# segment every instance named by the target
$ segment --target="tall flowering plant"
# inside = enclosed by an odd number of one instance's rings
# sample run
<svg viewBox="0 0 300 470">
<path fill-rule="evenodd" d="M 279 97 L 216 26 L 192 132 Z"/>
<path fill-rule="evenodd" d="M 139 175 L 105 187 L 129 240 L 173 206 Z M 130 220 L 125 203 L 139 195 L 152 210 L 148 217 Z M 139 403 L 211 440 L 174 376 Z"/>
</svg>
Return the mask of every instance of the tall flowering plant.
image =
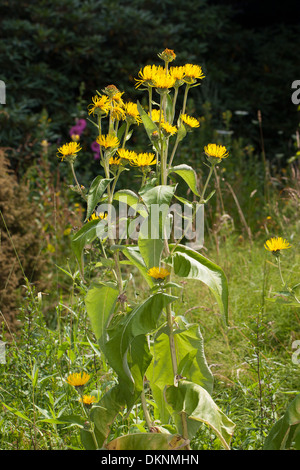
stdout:
<svg viewBox="0 0 300 470">
<path fill-rule="evenodd" d="M 89 117 L 96 126 L 102 171 L 92 182 L 88 191 L 80 185 L 75 174 L 74 163 L 81 149 L 79 141 L 67 143 L 58 149 L 58 156 L 70 163 L 78 191 L 86 203 L 86 221 L 81 229 L 73 236 L 72 245 L 84 279 L 84 246 L 100 240 L 102 259 L 109 271 L 108 277 L 94 282 L 88 289 L 85 300 L 87 312 L 100 349 L 116 376 L 116 384 L 95 403 L 89 403 L 89 427 L 82 430 L 82 440 L 85 448 L 130 449 L 189 449 L 191 440 L 204 421 L 216 433 L 225 448 L 229 448 L 234 425 L 212 400 L 213 378 L 204 354 L 203 340 L 198 324 L 191 324 L 182 316 L 176 315 L 175 306 L 182 286 L 177 280 L 197 280 L 208 285 L 227 323 L 228 293 L 226 276 L 220 267 L 199 253 L 202 241 L 203 207 L 213 193 L 206 197 L 207 188 L 215 166 L 228 156 L 227 148 L 209 142 L 203 152 L 205 163 L 209 168 L 206 182 L 199 192 L 195 170 L 187 164 L 176 165 L 176 154 L 182 140 L 191 132 L 196 131 L 200 124 L 196 118 L 187 114 L 186 109 L 188 94 L 192 88 L 200 85 L 205 76 L 200 65 L 171 66 L 176 57 L 173 50 L 166 49 L 159 55 L 163 65 L 148 65 L 140 70 L 136 79 L 136 88 L 146 93 L 148 106 L 127 101 L 115 85 L 108 85 L 94 96 L 88 108 Z M 124 409 L 130 410 L 137 402 L 141 403 L 148 432 L 127 434 L 110 441 L 110 431 L 118 413 Z M 149 148 L 140 152 L 130 147 L 132 132 L 138 126 L 143 126 L 149 140 Z M 120 176 L 124 172 L 131 181 L 132 173 L 140 175 L 138 191 L 133 191 L 131 187 L 119 188 Z M 140 301 L 130 295 L 130 284 L 134 275 L 135 283 L 144 286 Z M 193 202 L 177 194 L 181 184 L 187 184 L 194 197 Z M 154 419 L 146 398 L 150 394 L 160 415 Z"/>
</svg>

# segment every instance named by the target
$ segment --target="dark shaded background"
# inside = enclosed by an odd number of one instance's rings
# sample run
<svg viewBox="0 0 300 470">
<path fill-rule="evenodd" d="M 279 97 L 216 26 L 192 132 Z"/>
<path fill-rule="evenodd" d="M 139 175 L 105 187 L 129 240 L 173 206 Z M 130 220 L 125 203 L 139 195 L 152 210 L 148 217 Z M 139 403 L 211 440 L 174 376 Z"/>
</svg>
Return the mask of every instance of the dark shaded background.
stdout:
<svg viewBox="0 0 300 470">
<path fill-rule="evenodd" d="M 220 114 L 227 109 L 233 112 L 232 127 L 236 135 L 246 137 L 260 152 L 260 138 L 256 124 L 257 111 L 261 109 L 267 158 L 273 161 L 276 154 L 281 154 L 281 165 L 293 152 L 293 135 L 299 124 L 297 108 L 291 101 L 291 83 L 300 78 L 299 61 L 299 2 L 238 1 L 174 0 L 135 0 L 129 1 L 99 0 L 9 1 L 2 0 L 0 7 L 0 77 L 7 85 L 7 104 L 1 107 L 0 120 L 0 146 L 8 147 L 12 167 L 22 173 L 39 155 L 41 139 L 46 139 L 56 146 L 68 138 L 68 131 L 78 117 L 87 117 L 86 107 L 94 93 L 112 82 L 127 94 L 128 99 L 142 99 L 141 92 L 134 89 L 134 80 L 140 68 L 149 63 L 160 63 L 157 54 L 166 47 L 176 50 L 178 65 L 188 62 L 200 64 L 206 73 L 203 85 L 193 91 L 195 115 L 201 112 L 201 106 L 205 101 L 212 104 L 214 126 L 221 127 Z M 235 112 L 240 110 L 248 112 L 243 119 Z M 90 131 L 92 139 L 93 130 L 92 125 Z"/>
</svg>

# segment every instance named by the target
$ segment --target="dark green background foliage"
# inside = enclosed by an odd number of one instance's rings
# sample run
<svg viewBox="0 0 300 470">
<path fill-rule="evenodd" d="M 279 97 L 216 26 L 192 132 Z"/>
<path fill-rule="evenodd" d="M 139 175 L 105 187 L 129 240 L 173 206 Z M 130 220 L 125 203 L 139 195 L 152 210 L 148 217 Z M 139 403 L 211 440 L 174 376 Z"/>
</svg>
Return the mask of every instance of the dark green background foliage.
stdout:
<svg viewBox="0 0 300 470">
<path fill-rule="evenodd" d="M 21 170 L 33 161 L 39 150 L 40 140 L 46 138 L 55 145 L 68 139 L 68 131 L 75 121 L 75 117 L 86 117 L 86 107 L 94 93 L 108 84 L 114 83 L 131 99 L 142 99 L 142 93 L 134 89 L 134 80 L 140 68 L 148 63 L 159 63 L 157 53 L 167 47 L 175 50 L 177 55 L 176 64 L 195 63 L 202 65 L 207 76 L 201 86 L 193 91 L 196 114 L 201 112 L 201 103 L 211 102 L 216 125 L 221 126 L 219 114 L 226 110 L 245 110 L 249 113 L 243 120 L 234 114 L 232 124 L 235 131 L 247 137 L 259 149 L 259 133 L 251 121 L 256 119 L 258 108 L 263 114 L 265 139 L 269 158 L 282 151 L 287 158 L 293 151 L 287 145 L 298 124 L 296 106 L 291 103 L 291 83 L 299 78 L 297 40 L 299 44 L 298 24 L 293 20 L 297 16 L 294 10 L 289 11 L 289 24 L 283 14 L 284 5 L 273 20 L 265 23 L 261 18 L 270 18 L 270 7 L 266 5 L 265 11 L 259 10 L 261 2 L 252 2 L 252 15 L 248 15 L 251 2 L 192 0 L 120 0 L 54 0 L 50 2 L 43 0 L 2 0 L 0 7 L 0 78 L 6 82 L 6 105 L 1 107 L 0 120 L 1 132 L 0 136 L 1 146 L 11 147 L 11 162 Z M 96 129 L 90 124 L 91 142 Z"/>
</svg>

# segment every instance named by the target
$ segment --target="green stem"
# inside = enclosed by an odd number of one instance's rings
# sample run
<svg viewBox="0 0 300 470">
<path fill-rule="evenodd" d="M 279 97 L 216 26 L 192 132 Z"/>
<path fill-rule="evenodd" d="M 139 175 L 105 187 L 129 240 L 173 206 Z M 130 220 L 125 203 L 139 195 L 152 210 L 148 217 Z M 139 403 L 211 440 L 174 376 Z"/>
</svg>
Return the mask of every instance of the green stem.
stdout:
<svg viewBox="0 0 300 470">
<path fill-rule="evenodd" d="M 215 164 L 214 166 L 213 164 L 210 168 L 208 176 L 204 186 L 202 192 L 199 203 L 203 203 L 204 199 L 204 196 L 209 182 L 213 172 Z"/>
<path fill-rule="evenodd" d="M 283 278 L 281 267 L 280 254 L 279 254 L 277 258 L 277 262 L 280 276 L 281 280 L 283 286 L 286 286 L 286 284 Z"/>
<path fill-rule="evenodd" d="M 186 107 L 187 101 L 188 92 L 190 88 L 190 85 L 188 84 L 186 84 L 186 86 L 185 90 L 183 103 L 182 114 L 185 114 Z"/>
<path fill-rule="evenodd" d="M 147 406 L 146 401 L 144 387 L 141 393 L 141 402 L 145 419 L 147 426 L 149 429 L 149 430 L 153 427 L 153 423 L 152 423 L 151 419 Z"/>
<path fill-rule="evenodd" d="M 76 175 L 74 168 L 74 166 L 73 162 L 69 161 L 71 168 L 74 179 L 80 193 L 83 199 L 86 200 L 86 199 L 81 188 L 81 186 L 80 186 L 78 181 Z"/>
</svg>

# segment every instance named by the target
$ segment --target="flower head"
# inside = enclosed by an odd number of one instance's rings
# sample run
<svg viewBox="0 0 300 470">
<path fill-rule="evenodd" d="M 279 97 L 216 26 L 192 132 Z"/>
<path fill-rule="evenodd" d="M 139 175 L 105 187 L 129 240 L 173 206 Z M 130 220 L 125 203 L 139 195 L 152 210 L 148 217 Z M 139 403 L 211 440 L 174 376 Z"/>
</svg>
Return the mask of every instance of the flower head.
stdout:
<svg viewBox="0 0 300 470">
<path fill-rule="evenodd" d="M 139 79 L 135 79 L 136 81 L 136 88 L 137 88 L 142 85 L 142 86 L 149 87 L 153 87 L 153 80 L 156 74 L 160 71 L 164 71 L 163 67 L 154 65 L 147 65 L 142 69 L 138 72 Z"/>
<path fill-rule="evenodd" d="M 183 66 L 177 66 L 175 67 L 170 67 L 170 70 L 169 70 L 171 77 L 172 75 L 175 80 L 174 88 L 175 86 L 175 88 L 180 86 L 184 84 L 184 79 L 183 81 L 185 74 L 185 70 Z"/>
<path fill-rule="evenodd" d="M 107 215 L 106 211 L 105 213 L 103 213 L 102 212 L 97 214 L 93 213 L 90 218 L 89 221 L 97 220 L 99 219 L 103 220 L 107 219 Z"/>
<path fill-rule="evenodd" d="M 108 97 L 104 95 L 100 96 L 97 95 L 92 98 L 92 102 L 88 107 L 88 115 L 92 114 L 107 115 L 110 109 L 110 104 L 109 99 Z"/>
<path fill-rule="evenodd" d="M 68 376 L 67 381 L 67 383 L 75 387 L 81 387 L 85 385 L 88 381 L 90 379 L 90 375 L 84 372 L 79 372 L 81 373 L 74 373 Z"/>
<path fill-rule="evenodd" d="M 152 121 L 155 122 L 159 122 L 161 119 L 161 122 L 164 122 L 164 119 L 163 112 L 160 111 L 160 109 L 152 109 L 151 116 Z M 149 115 L 150 117 L 150 113 L 148 113 Z"/>
<path fill-rule="evenodd" d="M 263 245 L 266 249 L 274 254 L 279 254 L 281 249 L 287 249 L 291 247 L 291 246 L 287 240 L 282 238 L 283 237 L 273 237 L 266 241 L 267 242 Z"/>
<path fill-rule="evenodd" d="M 97 400 L 95 396 L 88 395 L 84 395 L 80 398 L 80 402 L 82 402 L 85 406 L 89 407 L 92 406 L 93 403 L 97 402 Z"/>
<path fill-rule="evenodd" d="M 126 160 L 133 160 L 135 159 L 137 155 L 136 152 L 122 148 L 117 151 L 119 152 L 117 152 L 120 158 Z"/>
<path fill-rule="evenodd" d="M 58 151 L 57 157 L 61 158 L 61 162 L 65 159 L 72 161 L 76 158 L 76 154 L 81 150 L 80 144 L 77 142 L 73 141 L 66 144 L 65 144 L 57 149 Z"/>
<path fill-rule="evenodd" d="M 187 115 L 188 114 L 181 114 L 180 117 L 181 121 L 184 123 L 187 130 L 191 130 L 200 126 L 200 125 L 199 121 L 195 118 Z"/>
<path fill-rule="evenodd" d="M 177 133 L 177 127 L 170 124 L 171 123 L 166 122 L 162 122 L 161 124 L 161 128 L 162 128 L 165 135 L 167 136 L 171 136 Z"/>
<path fill-rule="evenodd" d="M 132 102 L 129 102 L 124 105 L 124 109 L 126 117 L 126 120 L 131 124 L 140 124 L 142 121 L 137 106 L 137 104 Z"/>
<path fill-rule="evenodd" d="M 163 69 L 158 71 L 157 72 L 153 77 L 152 81 L 155 88 L 158 93 L 163 93 L 167 92 L 169 88 L 172 88 L 175 84 L 175 79 L 168 71 L 168 73 Z"/>
<path fill-rule="evenodd" d="M 117 137 L 113 135 L 109 134 L 105 135 L 99 135 L 96 140 L 96 141 L 100 146 L 105 148 L 106 149 L 110 149 L 117 148 L 120 144 L 120 143 Z"/>
<path fill-rule="evenodd" d="M 227 158 L 229 154 L 225 146 L 214 144 L 208 144 L 208 145 L 204 147 L 205 154 L 206 154 L 210 162 L 214 164 L 220 162 L 223 158 Z"/>
<path fill-rule="evenodd" d="M 201 79 L 205 78 L 205 77 L 200 66 L 192 64 L 185 64 L 184 67 L 184 78 L 183 80 L 188 84 L 192 84 L 196 83 L 197 79 Z"/>
<path fill-rule="evenodd" d="M 156 164 L 156 159 L 154 154 L 152 153 L 139 153 L 134 156 L 134 158 L 130 159 L 130 164 L 134 166 L 141 167 L 145 167 L 150 166 Z"/>
<path fill-rule="evenodd" d="M 169 277 L 170 273 L 167 269 L 160 267 L 153 267 L 148 270 L 148 275 L 154 278 L 155 279 L 165 279 L 168 275 Z"/>
<path fill-rule="evenodd" d="M 161 58 L 163 60 L 168 63 L 176 59 L 176 55 L 173 50 L 166 48 L 164 51 L 158 54 L 159 58 Z"/>
<path fill-rule="evenodd" d="M 122 160 L 120 159 L 122 158 L 118 158 L 114 156 L 110 157 L 109 161 L 109 165 L 110 165 L 114 166 L 112 165 L 118 166 L 120 165 Z"/>
</svg>

